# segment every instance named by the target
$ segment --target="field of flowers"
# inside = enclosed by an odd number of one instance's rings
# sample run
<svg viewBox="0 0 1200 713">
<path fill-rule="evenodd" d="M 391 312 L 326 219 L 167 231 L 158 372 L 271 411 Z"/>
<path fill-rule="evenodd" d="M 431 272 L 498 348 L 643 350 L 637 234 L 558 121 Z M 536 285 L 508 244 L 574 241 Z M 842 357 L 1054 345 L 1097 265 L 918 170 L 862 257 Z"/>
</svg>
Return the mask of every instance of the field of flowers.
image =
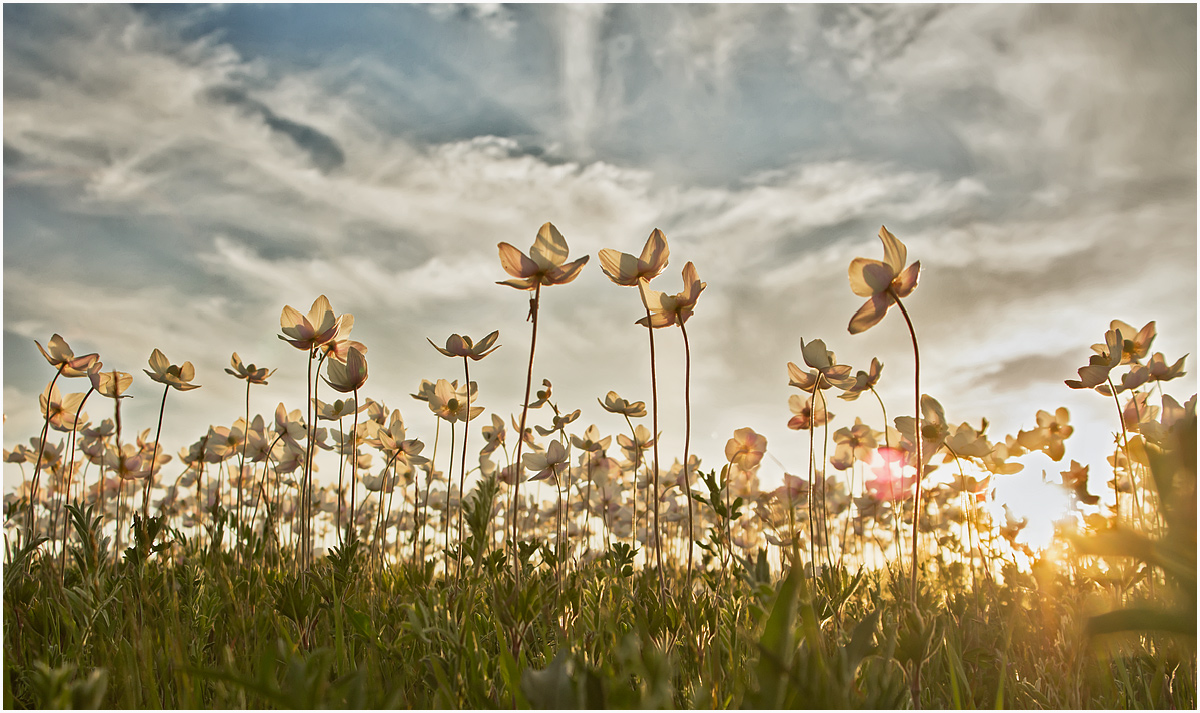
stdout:
<svg viewBox="0 0 1200 713">
<path fill-rule="evenodd" d="M 948 423 L 940 402 L 920 389 L 920 342 L 905 304 L 921 273 L 902 242 L 882 227 L 883 259 L 856 258 L 849 266 L 849 287 L 866 301 L 849 321 L 849 333 L 862 334 L 891 314 L 909 327 L 915 368 L 910 402 L 886 405 L 875 389 L 884 368 L 878 358 L 861 371 L 839 363 L 821 339 L 801 340 L 800 363 L 788 363 L 792 429 L 806 432 L 810 466 L 770 489 L 758 479 L 767 440 L 748 426 L 731 433 L 721 463 L 705 464 L 691 452 L 689 320 L 706 286 L 689 261 L 678 294 L 651 288 L 669 261 L 667 237 L 655 229 L 638 256 L 602 249 L 597 262 L 614 284 L 636 289 L 644 307 L 651 389 L 647 404 L 609 391 L 598 402 L 628 426 L 614 435 L 586 426 L 537 374 L 538 319 L 544 288 L 569 284 L 590 260 L 570 258 L 567 240 L 546 222 L 528 252 L 500 242 L 501 285 L 529 292 L 529 356 L 523 405 L 513 413 L 484 414 L 470 368 L 497 348 L 498 331 L 478 339 L 456 334 L 431 347 L 461 364 L 461 380 L 422 381 L 412 397 L 438 417 L 433 434 L 412 434 L 399 410 L 369 397 L 368 347 L 350 338 L 354 320 L 320 295 L 306 314 L 284 305 L 278 335 L 298 350 L 296 363 L 262 368 L 233 354 L 226 373 L 246 383 L 245 416 L 229 426 L 197 426 L 198 441 L 178 449 L 160 442 L 163 420 L 195 385 L 195 368 L 154 349 L 144 374 L 163 388 L 157 424 L 122 423 L 121 404 L 134 375 L 104 367 L 98 354 L 76 355 L 58 333 L 38 346 L 53 373 L 41 396 L 42 431 L 3 453 L 23 484 L 5 497 L 4 698 L 5 707 L 321 707 L 1196 708 L 1196 396 L 1181 402 L 1164 390 L 1186 365 L 1151 350 L 1156 324 L 1137 329 L 1116 319 L 1066 388 L 1093 390 L 1112 403 L 1116 441 L 1106 464 L 1061 464 L 1070 506 L 1047 546 L 1031 547 L 1020 535 L 1029 524 L 995 501 L 995 480 L 1023 468 L 1015 459 L 1035 450 L 1060 464 L 1073 429 L 1067 409 L 1038 410 L 1036 429 L 994 437 L 981 425 Z M 658 370 L 685 375 L 683 453 L 660 453 Z M 306 371 L 305 401 L 252 415 L 251 393 L 265 392 L 277 368 Z M 836 425 L 827 398 L 877 400 L 879 421 Z M 676 335 L 684 343 L 684 365 L 658 363 L 654 342 Z M 317 454 L 337 469 L 316 477 Z"/>
</svg>

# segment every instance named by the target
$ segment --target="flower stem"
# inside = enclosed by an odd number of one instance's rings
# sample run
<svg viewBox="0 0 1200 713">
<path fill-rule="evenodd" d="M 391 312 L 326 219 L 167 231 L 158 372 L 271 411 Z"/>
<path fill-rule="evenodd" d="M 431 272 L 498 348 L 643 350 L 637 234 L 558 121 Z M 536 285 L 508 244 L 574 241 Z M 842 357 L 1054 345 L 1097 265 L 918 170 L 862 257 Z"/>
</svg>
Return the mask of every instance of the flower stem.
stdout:
<svg viewBox="0 0 1200 713">
<path fill-rule="evenodd" d="M 511 513 L 512 523 L 512 541 L 515 581 L 518 589 L 520 585 L 521 571 L 519 552 L 519 513 L 520 507 L 519 490 L 522 474 L 522 464 L 521 460 L 529 401 L 531 390 L 536 342 L 541 282 L 535 286 L 534 295 L 531 302 L 529 316 L 532 326 L 530 354 L 527 371 L 527 377 L 520 421 L 515 461 L 516 467 L 513 476 L 513 492 Z"/>
<path fill-rule="evenodd" d="M 683 455 L 685 484 L 688 502 L 688 549 L 687 588 L 690 595 L 692 588 L 692 579 L 695 541 L 693 516 L 694 508 L 691 486 L 689 454 L 691 430 L 690 379 L 691 366 L 690 355 L 690 347 L 684 322 L 681 318 L 679 322 L 685 350 L 685 430 Z"/>
<path fill-rule="evenodd" d="M 35 526 L 36 522 L 34 508 L 40 483 L 40 474 L 51 415 L 50 410 L 50 395 L 55 383 L 65 368 L 65 363 L 59 366 L 58 370 L 46 390 L 46 415 L 39 443 L 34 473 L 32 477 L 27 514 L 27 540 L 31 542 L 34 538 Z"/>
<path fill-rule="evenodd" d="M 920 399 L 921 395 L 919 383 L 920 371 L 919 347 L 914 328 L 906 308 L 894 290 L 889 287 L 888 292 L 899 308 L 909 330 L 914 352 L 915 428 L 916 465 L 917 469 L 913 501 L 913 535 L 910 583 L 910 594 L 915 602 L 918 561 L 919 512 L 924 463 L 922 449 L 923 436 L 922 431 L 923 423 Z"/>
<path fill-rule="evenodd" d="M 666 601 L 665 578 L 662 560 L 660 527 L 659 518 L 659 463 L 656 364 L 654 334 L 651 312 L 647 306 L 646 311 L 650 350 L 652 401 L 653 452 L 654 460 L 652 468 L 653 482 L 654 545 L 660 592 L 660 601 Z"/>
<path fill-rule="evenodd" d="M 143 520 L 148 518 L 150 490 L 151 488 L 157 463 L 157 453 L 161 432 L 163 416 L 165 409 L 165 402 L 171 386 L 167 384 L 164 388 L 164 394 L 160 406 L 160 413 L 152 455 L 149 469 L 149 473 L 146 478 L 146 484 L 143 496 Z"/>
<path fill-rule="evenodd" d="M 457 537 L 459 544 L 459 549 L 456 570 L 456 578 L 461 576 L 463 556 L 463 527 L 464 507 L 465 503 L 463 493 L 465 482 L 469 423 L 471 419 L 471 392 L 469 374 L 469 358 L 464 355 L 464 377 L 467 395 L 466 418 L 464 424 L 464 430 L 461 461 L 460 466 L 460 486 L 459 490 L 460 496 L 457 529 Z"/>
</svg>

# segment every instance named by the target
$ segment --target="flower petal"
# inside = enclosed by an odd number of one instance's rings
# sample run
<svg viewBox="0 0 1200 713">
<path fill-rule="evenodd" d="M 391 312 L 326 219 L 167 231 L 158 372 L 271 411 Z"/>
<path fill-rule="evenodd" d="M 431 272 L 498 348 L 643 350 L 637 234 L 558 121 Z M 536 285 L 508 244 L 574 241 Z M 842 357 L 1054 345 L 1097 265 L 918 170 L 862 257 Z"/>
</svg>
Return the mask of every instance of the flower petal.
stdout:
<svg viewBox="0 0 1200 713">
<path fill-rule="evenodd" d="M 632 286 L 636 284 L 639 264 L 638 257 L 611 249 L 602 249 L 598 254 L 602 270 L 614 283 L 624 286 Z"/>
<path fill-rule="evenodd" d="M 590 256 L 585 256 L 577 260 L 552 270 L 547 275 L 547 284 L 566 284 L 572 282 L 579 274 L 590 258 Z"/>
<path fill-rule="evenodd" d="M 884 249 L 884 258 L 883 262 L 891 268 L 893 275 L 900 273 L 904 268 L 907 257 L 907 250 L 905 245 L 900 241 L 883 226 L 881 226 L 879 237 L 883 243 Z"/>
<path fill-rule="evenodd" d="M 507 273 L 517 278 L 528 278 L 538 271 L 538 265 L 519 250 L 507 242 L 500 242 L 498 247 L 501 264 Z"/>
<path fill-rule="evenodd" d="M 907 297 L 914 290 L 917 284 L 920 270 L 920 261 L 916 261 L 902 272 L 892 283 L 893 290 L 900 298 Z"/>
<path fill-rule="evenodd" d="M 848 326 L 848 330 L 852 335 L 863 332 L 877 324 L 884 317 L 890 304 L 889 298 L 884 295 L 875 295 L 865 303 L 853 316 Z"/>
<path fill-rule="evenodd" d="M 548 269 L 560 266 L 565 262 L 569 252 L 568 246 L 563 235 L 548 221 L 540 228 L 536 239 L 530 251 L 530 258 L 543 269 Z"/>
</svg>

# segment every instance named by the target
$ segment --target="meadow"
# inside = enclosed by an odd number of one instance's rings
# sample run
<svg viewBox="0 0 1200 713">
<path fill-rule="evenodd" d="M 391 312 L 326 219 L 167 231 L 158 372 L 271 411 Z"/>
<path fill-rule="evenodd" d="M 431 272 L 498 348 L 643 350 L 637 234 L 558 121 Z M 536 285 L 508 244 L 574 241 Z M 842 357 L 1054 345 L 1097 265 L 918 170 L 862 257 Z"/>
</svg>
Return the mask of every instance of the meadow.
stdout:
<svg viewBox="0 0 1200 713">
<path fill-rule="evenodd" d="M 410 433 L 400 410 L 369 397 L 368 347 L 350 338 L 355 321 L 320 295 L 306 313 L 284 305 L 278 335 L 297 350 L 295 363 L 262 367 L 233 354 L 225 373 L 246 383 L 245 416 L 228 425 L 195 424 L 198 440 L 173 451 L 160 441 L 163 421 L 196 385 L 194 366 L 153 350 L 144 373 L 163 390 L 157 424 L 122 423 L 121 404 L 135 375 L 104 367 L 98 354 L 76 355 L 60 334 L 37 346 L 49 365 L 41 432 L 3 453 L 23 483 L 5 498 L 4 707 L 237 708 L 397 707 L 710 708 L 1196 708 L 1196 400 L 1166 393 L 1187 362 L 1152 351 L 1155 322 L 1137 328 L 1115 319 L 1066 388 L 1092 390 L 1113 404 L 1114 445 L 1106 463 L 1064 462 L 1064 442 L 1074 431 L 1067 408 L 1037 404 L 1037 428 L 994 437 L 980 424 L 949 422 L 939 401 L 920 387 L 920 342 L 905 304 L 921 273 L 901 240 L 881 227 L 882 259 L 857 258 L 848 265 L 849 287 L 865 301 L 847 325 L 856 336 L 886 319 L 903 320 L 912 339 L 914 369 L 910 402 L 886 405 L 875 389 L 884 371 L 879 358 L 862 370 L 840 363 L 821 339 L 801 339 L 800 362 L 787 364 L 791 428 L 808 442 L 809 468 L 769 488 L 758 477 L 768 443 L 751 425 L 731 433 L 721 463 L 706 464 L 690 452 L 692 409 L 685 386 L 683 452 L 660 454 L 658 379 L 663 372 L 692 377 L 687 325 L 707 286 L 689 261 L 677 294 L 654 289 L 671 252 L 664 234 L 655 229 L 638 255 L 602 249 L 596 260 L 614 285 L 633 288 L 642 302 L 651 393 L 645 401 L 598 393 L 598 403 L 628 426 L 620 433 L 602 434 L 537 376 L 538 315 L 543 299 L 563 299 L 591 256 L 571 260 L 567 240 L 547 222 L 528 251 L 500 242 L 499 284 L 529 294 L 529 352 L 523 404 L 511 413 L 485 413 L 470 368 L 497 348 L 498 332 L 429 342 L 461 372 L 461 380 L 421 380 L 408 406 L 437 415 L 434 433 Z M 1035 451 L 1062 465 L 1058 481 L 1070 501 L 1050 540 L 1033 546 L 1021 534 L 1030 524 L 996 502 L 996 482 L 1022 469 L 1019 457 Z M 306 400 L 252 415 L 251 394 L 267 393 L 276 369 L 305 371 Z M 861 398 L 879 402 L 877 422 L 838 423 L 829 407 Z M 654 340 L 682 339 L 684 364 L 659 364 Z M 332 466 L 316 477 L 318 454 Z"/>
</svg>

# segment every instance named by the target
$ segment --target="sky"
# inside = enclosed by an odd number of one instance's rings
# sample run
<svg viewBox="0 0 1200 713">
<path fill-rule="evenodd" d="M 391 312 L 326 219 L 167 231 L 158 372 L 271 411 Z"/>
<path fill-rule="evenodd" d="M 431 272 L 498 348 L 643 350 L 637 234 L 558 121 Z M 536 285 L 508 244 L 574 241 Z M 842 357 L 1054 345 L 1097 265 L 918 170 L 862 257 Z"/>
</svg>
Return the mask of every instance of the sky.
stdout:
<svg viewBox="0 0 1200 713">
<path fill-rule="evenodd" d="M 60 333 L 76 353 L 98 352 L 105 365 L 136 375 L 122 416 L 137 429 L 154 427 L 162 389 L 142 373 L 152 349 L 195 365 L 199 390 L 170 394 L 162 438 L 170 454 L 243 414 L 245 384 L 224 373 L 231 354 L 279 371 L 251 394 L 251 411 L 270 415 L 279 402 L 298 409 L 305 399 L 303 354 L 277 338 L 283 305 L 305 311 L 320 293 L 356 319 L 352 336 L 367 345 L 370 376 L 364 394 L 402 411 L 410 433 L 432 443 L 434 417 L 412 394 L 422 379 L 461 378 L 462 363 L 439 355 L 426 340 L 499 331 L 502 348 L 473 367 L 481 407 L 507 415 L 519 411 L 529 347 L 526 294 L 504 286 L 496 245 L 504 240 L 526 251 L 546 220 L 562 231 L 574 256 L 593 256 L 576 282 L 544 291 L 534 378 L 552 380 L 558 406 L 612 435 L 626 426 L 596 403 L 610 389 L 631 400 L 650 400 L 648 345 L 637 291 L 610 283 L 595 256 L 604 247 L 637 254 L 655 227 L 668 236 L 671 263 L 652 286 L 677 293 L 688 260 L 708 284 L 687 327 L 692 349 L 693 452 L 715 469 L 735 428 L 750 427 L 769 438 L 763 481 L 807 470 L 808 434 L 789 430 L 787 361 L 801 363 L 800 340 L 822 339 L 842 363 L 865 369 L 873 356 L 885 363 L 879 389 L 892 417 L 911 413 L 913 360 L 908 331 L 896 310 L 869 332 L 851 336 L 846 324 L 862 302 L 849 288 L 846 269 L 854 257 L 880 258 L 879 226 L 886 225 L 922 264 L 920 284 L 906 302 L 921 344 L 921 389 L 941 401 L 951 423 L 988 421 L 992 439 L 1034 427 L 1036 411 L 1068 407 L 1075 430 L 1066 453 L 1104 475 L 1117 420 L 1111 399 L 1065 387 L 1114 319 L 1159 327 L 1153 350 L 1187 358 L 1187 376 L 1166 386 L 1182 402 L 1196 391 L 1196 8 L 1192 5 L 421 5 L 4 5 L 3 406 L 6 449 L 39 433 L 37 395 L 54 374 L 33 344 Z M 683 352 L 677 329 L 656 333 L 663 462 L 682 455 Z M 878 403 L 833 401 L 834 429 L 861 418 L 880 429 Z M 87 402 L 93 421 L 108 416 L 106 404 Z M 6 490 L 21 474 L 6 464 Z"/>
</svg>

